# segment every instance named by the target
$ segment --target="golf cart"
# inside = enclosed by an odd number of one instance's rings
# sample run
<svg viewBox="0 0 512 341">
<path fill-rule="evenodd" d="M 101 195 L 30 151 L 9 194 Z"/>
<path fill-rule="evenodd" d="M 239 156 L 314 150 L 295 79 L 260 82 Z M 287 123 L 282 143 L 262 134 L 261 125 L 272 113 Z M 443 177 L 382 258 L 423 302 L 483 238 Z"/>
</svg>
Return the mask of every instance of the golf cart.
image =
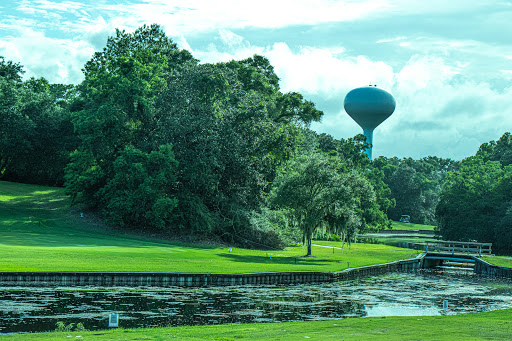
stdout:
<svg viewBox="0 0 512 341">
<path fill-rule="evenodd" d="M 400 222 L 406 223 L 410 223 L 410 216 L 408 215 L 402 215 L 400 219 Z"/>
</svg>

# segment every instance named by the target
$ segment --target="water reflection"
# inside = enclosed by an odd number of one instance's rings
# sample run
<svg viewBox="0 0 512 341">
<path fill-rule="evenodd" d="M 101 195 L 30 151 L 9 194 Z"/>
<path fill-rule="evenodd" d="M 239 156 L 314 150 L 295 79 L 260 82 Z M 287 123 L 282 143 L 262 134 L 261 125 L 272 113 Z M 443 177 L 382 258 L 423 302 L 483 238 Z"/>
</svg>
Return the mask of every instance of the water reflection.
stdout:
<svg viewBox="0 0 512 341">
<path fill-rule="evenodd" d="M 367 316 L 414 316 L 452 314 L 512 308 L 512 283 L 474 278 L 470 276 L 452 276 L 427 273 L 422 275 L 404 274 L 393 274 L 356 281 L 323 284 L 282 287 L 271 286 L 263 287 L 158 288 L 114 288 L 104 289 L 96 287 L 64 288 L 28 288 L 6 287 L 0 288 L 0 333 L 54 330 L 57 321 L 68 323 L 82 323 L 90 330 L 107 328 L 109 313 L 120 313 L 119 325 L 126 328 L 139 327 L 234 323 L 319 320 Z M 443 309 L 443 300 L 448 302 L 448 309 Z"/>
</svg>

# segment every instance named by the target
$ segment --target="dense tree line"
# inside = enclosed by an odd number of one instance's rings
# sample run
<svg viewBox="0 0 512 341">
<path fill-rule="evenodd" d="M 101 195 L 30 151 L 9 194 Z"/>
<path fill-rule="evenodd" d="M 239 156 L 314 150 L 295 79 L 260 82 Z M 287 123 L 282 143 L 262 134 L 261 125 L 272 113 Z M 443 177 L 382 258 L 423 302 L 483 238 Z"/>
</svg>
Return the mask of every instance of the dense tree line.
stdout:
<svg viewBox="0 0 512 341">
<path fill-rule="evenodd" d="M 512 252 L 512 137 L 510 133 L 505 133 L 499 140 L 482 144 L 475 156 L 464 159 L 459 170 L 448 175 L 446 185 L 443 190 L 436 211 L 438 223 L 438 232 L 444 239 L 451 240 L 489 242 L 493 243 L 493 248 L 501 252 L 509 254 Z"/>
<path fill-rule="evenodd" d="M 361 232 L 390 227 L 390 218 L 398 220 L 401 214 L 409 214 L 415 222 L 430 223 L 434 221 L 434 212 L 446 174 L 458 169 L 458 162 L 431 157 L 418 160 L 381 157 L 371 162 L 364 152 L 368 146 L 363 135 L 338 140 L 327 134 L 318 134 L 309 129 L 310 123 L 320 119 L 324 114 L 297 92 L 283 93 L 279 87 L 279 80 L 268 60 L 257 55 L 244 60 L 213 64 L 201 63 L 171 41 L 157 25 L 141 27 L 132 33 L 117 30 L 101 52 L 96 52 L 83 68 L 85 80 L 76 86 L 52 84 L 43 79 L 22 80 L 22 66 L 0 59 L 0 130 L 0 177 L 5 180 L 65 186 L 74 203 L 81 204 L 100 213 L 109 224 L 123 228 L 167 231 L 174 234 L 208 236 L 250 247 L 282 247 L 289 239 L 301 234 L 304 242 L 310 246 L 314 233 L 321 231 L 338 234 L 347 240 Z"/>
<path fill-rule="evenodd" d="M 44 78 L 36 79 L 32 78 L 26 81 L 22 81 L 23 70 L 22 66 L 0 57 L 0 177 L 5 180 L 36 183 L 48 185 L 63 185 L 64 169 L 69 159 L 69 154 L 78 144 L 78 140 L 74 134 L 69 108 L 70 99 L 76 96 L 72 86 L 49 84 Z"/>
<path fill-rule="evenodd" d="M 381 157 L 373 161 L 373 166 L 384 173 L 384 183 L 388 185 L 391 192 L 391 197 L 395 202 L 396 206 L 391 206 L 387 211 L 389 218 L 393 220 L 398 221 L 402 215 L 409 215 L 412 223 L 429 224 L 436 224 L 435 210 L 446 178 L 449 173 L 458 170 L 461 164 L 457 161 L 429 156 L 418 160 L 407 158 L 402 159 Z"/>
</svg>

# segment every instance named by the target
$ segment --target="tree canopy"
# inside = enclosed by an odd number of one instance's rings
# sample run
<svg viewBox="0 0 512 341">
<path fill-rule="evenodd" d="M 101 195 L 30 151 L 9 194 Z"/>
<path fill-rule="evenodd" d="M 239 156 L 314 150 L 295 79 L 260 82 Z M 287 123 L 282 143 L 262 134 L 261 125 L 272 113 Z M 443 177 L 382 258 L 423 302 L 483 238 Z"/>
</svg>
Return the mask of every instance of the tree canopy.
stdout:
<svg viewBox="0 0 512 341">
<path fill-rule="evenodd" d="M 435 221 L 434 211 L 446 180 L 450 182 L 442 197 L 449 199 L 458 177 L 446 175 L 459 169 L 459 162 L 432 157 L 415 160 L 382 157 L 371 161 L 364 152 L 369 145 L 362 134 L 346 139 L 336 139 L 326 134 L 319 134 L 310 129 L 311 123 L 322 119 L 323 112 L 298 92 L 281 92 L 279 79 L 268 59 L 259 55 L 223 63 L 200 63 L 188 52 L 177 47 L 158 25 L 144 26 L 131 33 L 119 30 L 108 39 L 104 49 L 95 53 L 83 67 L 84 81 L 77 85 L 51 84 L 43 78 L 23 80 L 23 67 L 0 56 L 0 179 L 64 186 L 73 201 L 99 213 L 109 224 L 123 228 L 158 231 L 173 235 L 206 236 L 248 247 L 283 247 L 285 239 L 299 232 L 311 251 L 311 240 L 315 232 L 328 231 L 345 236 L 390 227 L 390 218 L 397 219 L 403 214 L 410 214 L 413 222 L 431 223 Z M 494 195 L 503 187 L 512 161 L 511 138 L 507 132 L 499 141 L 482 145 L 475 158 L 482 162 L 473 167 L 468 160 L 464 170 L 481 167 L 494 174 Z M 499 210 L 506 213 L 500 226 L 512 219 L 512 209 L 504 204 Z M 437 215 L 447 223 L 446 208 L 441 205 Z"/>
<path fill-rule="evenodd" d="M 444 239 L 468 241 L 491 242 L 496 250 L 510 254 L 512 247 L 512 166 L 509 162 L 509 153 L 512 148 L 512 140 L 509 133 L 505 133 L 497 142 L 492 141 L 481 146 L 476 155 L 463 160 L 459 170 L 448 175 L 446 184 L 441 194 L 440 200 L 436 210 L 436 215 L 439 223 L 438 232 Z"/>
<path fill-rule="evenodd" d="M 341 161 L 337 156 L 331 156 L 321 153 L 313 153 L 300 156 L 291 160 L 281 168 L 270 194 L 270 206 L 285 210 L 290 218 L 291 223 L 297 226 L 302 232 L 303 243 L 307 245 L 307 256 L 311 255 L 311 241 L 314 232 L 323 226 L 335 233 L 342 234 L 356 231 L 363 225 L 358 211 L 374 200 L 374 193 L 370 183 L 356 172 L 352 171 L 344 171 Z"/>
<path fill-rule="evenodd" d="M 426 157 L 419 160 L 415 160 L 408 158 L 403 159 L 379 157 L 372 162 L 374 168 L 378 169 L 383 172 L 383 180 L 390 190 L 390 198 L 397 204 L 389 206 L 387 212 L 390 219 L 398 221 L 402 215 L 410 215 L 411 222 L 423 224 L 436 224 L 435 211 L 446 176 L 450 172 L 456 171 L 459 167 L 459 162 L 449 159 L 445 159 L 434 157 Z"/>
<path fill-rule="evenodd" d="M 119 226 L 171 230 L 177 233 L 212 234 L 230 242 L 251 243 L 255 214 L 261 210 L 279 165 L 295 155 L 302 140 L 302 130 L 323 114 L 298 93 L 280 93 L 278 79 L 268 59 L 257 55 L 241 61 L 213 64 L 198 64 L 187 51 L 179 50 L 157 25 L 141 27 L 133 33 L 116 32 L 116 36 L 109 39 L 104 50 L 96 53 L 84 68 L 85 80 L 79 87 L 79 98 L 74 102 L 73 121 L 80 143 L 66 169 L 66 184 L 68 192 L 76 201 L 101 210 L 108 221 Z M 152 178 L 150 159 L 163 152 L 160 147 L 165 145 L 170 164 L 158 170 L 154 176 L 168 180 L 142 181 L 147 177 Z M 142 192 L 151 198 L 143 209 L 147 214 L 138 211 L 129 203 L 138 201 Z M 165 197 L 169 214 L 164 217 L 158 197 Z M 154 216 L 162 217 L 155 220 L 147 218 Z"/>
<path fill-rule="evenodd" d="M 77 140 L 74 135 L 68 105 L 72 90 L 71 86 L 49 84 L 44 78 L 36 79 L 32 78 L 26 81 L 22 81 L 23 70 L 21 65 L 6 61 L 0 56 L 0 178 L 5 180 L 37 183 L 49 185 L 62 185 L 65 166 L 69 159 L 69 153 L 77 144 Z"/>
</svg>

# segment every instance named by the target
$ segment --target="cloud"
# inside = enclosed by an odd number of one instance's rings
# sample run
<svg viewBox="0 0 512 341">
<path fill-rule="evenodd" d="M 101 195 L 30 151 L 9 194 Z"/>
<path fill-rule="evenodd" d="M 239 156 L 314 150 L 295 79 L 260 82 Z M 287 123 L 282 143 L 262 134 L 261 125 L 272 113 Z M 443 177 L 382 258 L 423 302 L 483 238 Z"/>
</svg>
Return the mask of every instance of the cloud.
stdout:
<svg viewBox="0 0 512 341">
<path fill-rule="evenodd" d="M 81 70 L 86 61 L 90 58 L 94 51 L 90 45 L 82 41 L 77 41 L 66 39 L 53 39 L 46 36 L 42 33 L 26 28 L 20 29 L 20 36 L 7 41 L 0 41 L 0 54 L 13 61 L 20 61 L 26 72 L 24 76 L 27 78 L 32 77 L 38 78 L 43 76 L 53 83 L 79 83 L 83 77 Z"/>
<path fill-rule="evenodd" d="M 245 41 L 245 39 L 241 36 L 236 34 L 229 30 L 224 29 L 220 29 L 219 32 L 220 37 L 223 43 L 227 45 L 231 48 L 247 47 L 250 46 L 249 42 Z"/>
<path fill-rule="evenodd" d="M 376 129 L 374 136 L 374 155 L 423 157 L 429 155 L 460 158 L 473 154 L 481 143 L 497 139 L 512 126 L 512 72 L 510 67 L 512 48 L 508 32 L 512 29 L 511 6 L 506 1 L 494 0 L 479 2 L 433 0 L 428 2 L 417 0 L 316 1 L 296 0 L 245 2 L 233 0 L 206 1 L 198 0 L 167 0 L 83 1 L 25 0 L 6 4 L 0 9 L 1 19 L 0 55 L 26 66 L 26 76 L 45 77 L 52 82 L 77 83 L 83 78 L 80 70 L 93 53 L 102 49 L 108 36 L 113 36 L 116 27 L 131 32 L 143 24 L 159 23 L 180 48 L 185 48 L 203 63 L 245 59 L 255 54 L 266 55 L 276 70 L 283 91 L 299 91 L 326 113 L 323 121 L 312 126 L 316 131 L 329 133 L 338 138 L 348 138 L 362 131 L 343 110 L 343 99 L 350 89 L 372 83 L 391 92 L 397 100 L 396 112 Z"/>
<path fill-rule="evenodd" d="M 283 91 L 301 91 L 311 94 L 321 93 L 329 97 L 335 96 L 354 87 L 371 84 L 378 84 L 383 88 L 389 88 L 393 81 L 393 72 L 390 66 L 380 61 L 373 61 L 364 56 L 352 56 L 343 54 L 344 49 L 338 48 L 334 49 L 306 47 L 300 48 L 297 52 L 293 52 L 286 43 L 275 43 L 266 54 L 275 68 L 277 74 L 282 79 L 281 84 Z"/>
<path fill-rule="evenodd" d="M 371 15 L 389 7 L 387 1 L 381 0 L 351 1 L 341 1 L 319 0 L 312 6 L 310 1 L 304 0 L 285 0 L 281 1 L 267 0 L 261 0 L 257 2 L 242 2 L 234 0 L 205 1 L 201 0 L 178 0 L 171 2 L 159 0 L 147 0 L 143 3 L 110 5 L 99 5 L 103 10 L 114 11 L 140 22 L 144 22 L 148 20 L 163 22 L 157 19 L 167 16 L 170 20 L 169 24 L 178 28 L 184 33 L 224 28 L 228 29 L 249 27 L 268 28 L 286 27 L 292 25 L 314 25 L 319 23 L 349 21 Z"/>
</svg>

